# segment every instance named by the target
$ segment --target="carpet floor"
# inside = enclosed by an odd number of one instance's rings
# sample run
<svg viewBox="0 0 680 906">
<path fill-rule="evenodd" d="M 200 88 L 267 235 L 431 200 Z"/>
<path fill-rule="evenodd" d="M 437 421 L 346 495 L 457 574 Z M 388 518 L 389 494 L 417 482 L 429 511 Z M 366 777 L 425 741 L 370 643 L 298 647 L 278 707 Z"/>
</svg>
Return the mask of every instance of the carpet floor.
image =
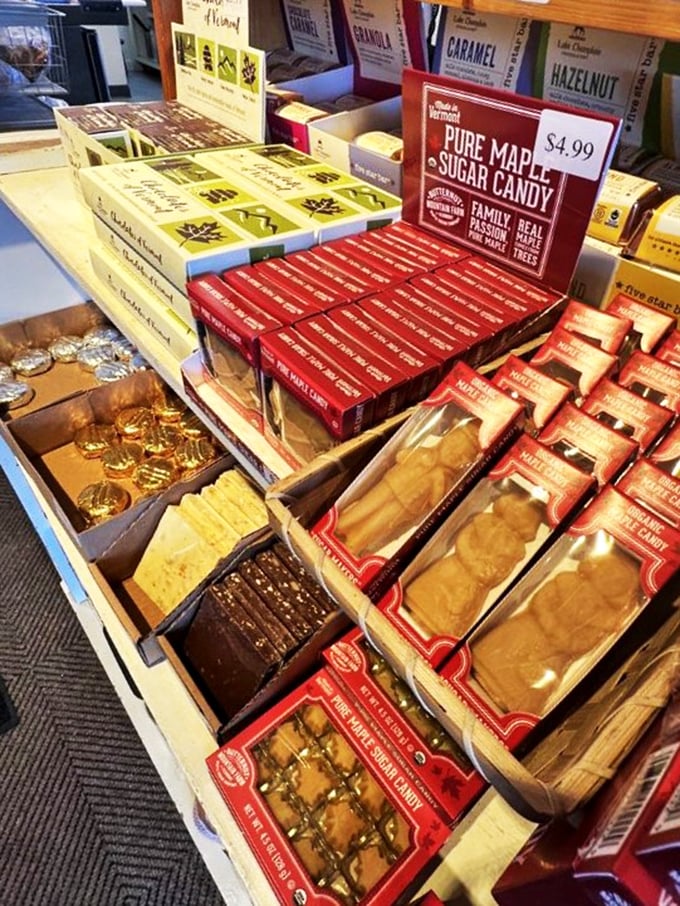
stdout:
<svg viewBox="0 0 680 906">
<path fill-rule="evenodd" d="M 176 810 L 59 585 L 58 576 L 6 478 L 0 470 L 0 674 L 11 704 L 5 706 L 0 738 L 0 902 L 5 906 L 217 906 L 224 903 Z M 10 720 L 12 706 L 17 716 Z"/>
</svg>

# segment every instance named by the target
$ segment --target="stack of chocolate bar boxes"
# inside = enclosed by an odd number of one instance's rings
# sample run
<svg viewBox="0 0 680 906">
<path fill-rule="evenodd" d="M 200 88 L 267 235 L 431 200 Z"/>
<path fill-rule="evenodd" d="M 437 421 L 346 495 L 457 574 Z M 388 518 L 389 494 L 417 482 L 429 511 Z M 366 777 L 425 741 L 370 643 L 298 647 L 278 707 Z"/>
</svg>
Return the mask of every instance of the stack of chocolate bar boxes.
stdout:
<svg viewBox="0 0 680 906">
<path fill-rule="evenodd" d="M 285 146 L 237 144 L 229 148 L 155 157 L 78 170 L 81 191 L 94 216 L 94 226 L 101 243 L 90 250 L 93 268 L 129 311 L 166 344 L 179 362 L 196 348 L 194 323 L 186 292 L 186 281 L 192 277 L 311 247 L 317 243 L 390 222 L 400 214 L 401 200 Z M 193 344 L 178 342 L 172 317 L 158 317 L 158 310 L 149 303 L 149 288 L 152 296 L 193 332 Z M 139 290 L 140 276 L 147 292 Z"/>
</svg>

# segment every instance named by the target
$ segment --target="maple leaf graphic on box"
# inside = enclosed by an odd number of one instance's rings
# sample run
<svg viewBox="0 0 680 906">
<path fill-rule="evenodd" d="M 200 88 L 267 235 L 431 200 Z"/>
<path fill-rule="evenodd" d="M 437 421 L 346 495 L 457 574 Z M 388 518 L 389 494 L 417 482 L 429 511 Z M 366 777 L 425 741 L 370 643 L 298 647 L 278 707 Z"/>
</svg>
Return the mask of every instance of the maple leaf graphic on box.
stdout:
<svg viewBox="0 0 680 906">
<path fill-rule="evenodd" d="M 177 228 L 176 232 L 183 240 L 180 247 L 191 241 L 207 245 L 224 241 L 226 237 L 221 226 L 218 222 L 209 220 L 199 224 L 191 223 L 186 223 L 182 226 Z"/>
<path fill-rule="evenodd" d="M 314 198 L 305 200 L 301 205 L 305 210 L 310 212 L 314 216 L 320 215 L 329 216 L 334 216 L 342 213 L 342 208 L 336 199 L 330 196 L 326 196 L 321 198 Z"/>
</svg>

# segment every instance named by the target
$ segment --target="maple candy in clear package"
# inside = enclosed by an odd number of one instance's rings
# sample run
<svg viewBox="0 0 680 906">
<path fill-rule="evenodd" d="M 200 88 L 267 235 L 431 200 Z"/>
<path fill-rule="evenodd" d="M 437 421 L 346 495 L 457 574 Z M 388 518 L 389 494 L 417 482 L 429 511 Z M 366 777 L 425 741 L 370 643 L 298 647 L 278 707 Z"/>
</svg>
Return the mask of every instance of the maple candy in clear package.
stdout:
<svg viewBox="0 0 680 906">
<path fill-rule="evenodd" d="M 629 318 L 609 312 L 605 312 L 573 299 L 570 299 L 556 326 L 565 329 L 609 353 L 618 354 L 633 326 L 633 321 Z"/>
<path fill-rule="evenodd" d="M 531 358 L 531 364 L 539 370 L 573 388 L 577 402 L 583 400 L 594 388 L 599 380 L 613 373 L 618 368 L 618 361 L 616 356 L 597 347 L 559 325 L 551 333 L 546 341 Z"/>
<path fill-rule="evenodd" d="M 573 396 L 573 388 L 543 373 L 521 358 L 511 354 L 494 373 L 492 379 L 494 383 L 511 396 L 523 403 L 525 410 L 524 431 L 535 437 L 547 424 L 563 404 Z"/>
<path fill-rule="evenodd" d="M 323 650 L 323 657 L 338 683 L 354 697 L 357 707 L 370 717 L 372 724 L 401 755 L 407 767 L 430 793 L 433 807 L 450 827 L 458 822 L 488 786 L 462 749 L 425 709 L 409 686 L 402 680 L 357 627 Z"/>
<path fill-rule="evenodd" d="M 617 488 L 631 498 L 652 510 L 677 528 L 680 528 L 680 478 L 670 474 L 648 459 L 641 458 L 631 466 L 617 482 Z"/>
<path fill-rule="evenodd" d="M 320 670 L 206 759 L 209 772 L 281 903 L 313 903 L 317 906 L 376 906 L 407 901 L 450 833 L 395 755 L 374 732 L 370 723 L 325 669 Z"/>
<path fill-rule="evenodd" d="M 602 423 L 568 401 L 558 412 L 538 436 L 538 440 L 564 459 L 588 474 L 592 474 L 600 486 L 614 480 L 630 463 L 638 453 L 637 442 L 622 432 L 618 432 L 608 425 Z"/>
<path fill-rule="evenodd" d="M 435 665 L 441 662 L 469 633 L 477 622 L 495 606 L 522 571 L 555 537 L 559 529 L 596 488 L 594 478 L 571 465 L 528 435 L 521 435 L 498 463 L 467 494 L 408 565 L 377 605 L 417 651 Z"/>
<path fill-rule="evenodd" d="M 627 341 L 619 352 L 619 357 L 621 364 L 625 363 L 632 353 L 637 350 L 648 353 L 653 353 L 659 345 L 670 333 L 676 325 L 676 319 L 658 309 L 623 294 L 619 293 L 612 298 L 606 308 L 605 313 L 628 319 L 633 323 Z"/>
<path fill-rule="evenodd" d="M 635 442 L 639 447 L 641 453 L 646 453 L 667 428 L 673 417 L 672 412 L 659 404 L 617 384 L 609 379 L 603 379 L 583 402 L 581 411 L 591 416 L 597 421 Z"/>
<path fill-rule="evenodd" d="M 633 643 L 637 649 L 646 635 L 655 630 L 670 611 L 676 575 L 680 565 L 680 531 L 611 486 L 607 486 L 581 511 L 564 533 L 518 581 L 499 605 L 484 619 L 439 672 L 492 730 L 512 748 L 520 743 L 538 724 L 562 704 L 571 693 L 589 691 L 588 677 L 597 666 L 606 675 Z"/>
<path fill-rule="evenodd" d="M 413 549 L 466 491 L 490 462 L 520 430 L 523 407 L 468 366 L 458 361 L 449 374 L 391 438 L 380 452 L 359 474 L 331 508 L 312 529 L 312 535 L 374 600 L 385 590 Z"/>
<path fill-rule="evenodd" d="M 630 358 L 620 372 L 618 380 L 621 386 L 628 388 L 644 398 L 667 408 L 676 414 L 680 414 L 680 368 L 637 350 Z"/>
<path fill-rule="evenodd" d="M 657 467 L 674 476 L 680 476 L 680 421 L 675 423 L 653 448 L 649 453 L 649 458 Z"/>
</svg>

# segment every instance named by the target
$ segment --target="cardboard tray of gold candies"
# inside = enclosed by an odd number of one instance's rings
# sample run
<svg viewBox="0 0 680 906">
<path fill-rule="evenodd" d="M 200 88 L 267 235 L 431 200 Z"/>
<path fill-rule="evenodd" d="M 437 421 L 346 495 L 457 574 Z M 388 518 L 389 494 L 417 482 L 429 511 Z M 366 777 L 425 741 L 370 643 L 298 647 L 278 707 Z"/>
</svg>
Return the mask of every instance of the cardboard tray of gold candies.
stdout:
<svg viewBox="0 0 680 906">
<path fill-rule="evenodd" d="M 672 694 L 680 658 L 680 613 L 676 609 L 594 689 L 590 688 L 571 710 L 564 713 L 532 747 L 516 757 L 414 648 L 310 535 L 309 528 L 328 509 L 401 424 L 403 415 L 325 453 L 296 473 L 274 484 L 265 495 L 272 527 L 356 624 L 451 736 L 463 748 L 477 769 L 518 812 L 533 821 L 568 814 L 585 803 L 613 772 Z"/>
<path fill-rule="evenodd" d="M 108 323 L 102 312 L 90 301 L 0 326 L 0 416 L 6 420 L 17 418 L 73 395 L 128 375 L 136 368 L 135 357 L 139 358 L 136 348 L 114 327 Z"/>
<path fill-rule="evenodd" d="M 56 517 L 89 561 L 100 558 L 115 539 L 128 529 L 150 507 L 162 502 L 168 488 L 190 482 L 196 473 L 221 454 L 198 418 L 179 401 L 153 371 L 143 370 L 60 401 L 0 425 L 0 436 L 48 502 Z"/>
</svg>

